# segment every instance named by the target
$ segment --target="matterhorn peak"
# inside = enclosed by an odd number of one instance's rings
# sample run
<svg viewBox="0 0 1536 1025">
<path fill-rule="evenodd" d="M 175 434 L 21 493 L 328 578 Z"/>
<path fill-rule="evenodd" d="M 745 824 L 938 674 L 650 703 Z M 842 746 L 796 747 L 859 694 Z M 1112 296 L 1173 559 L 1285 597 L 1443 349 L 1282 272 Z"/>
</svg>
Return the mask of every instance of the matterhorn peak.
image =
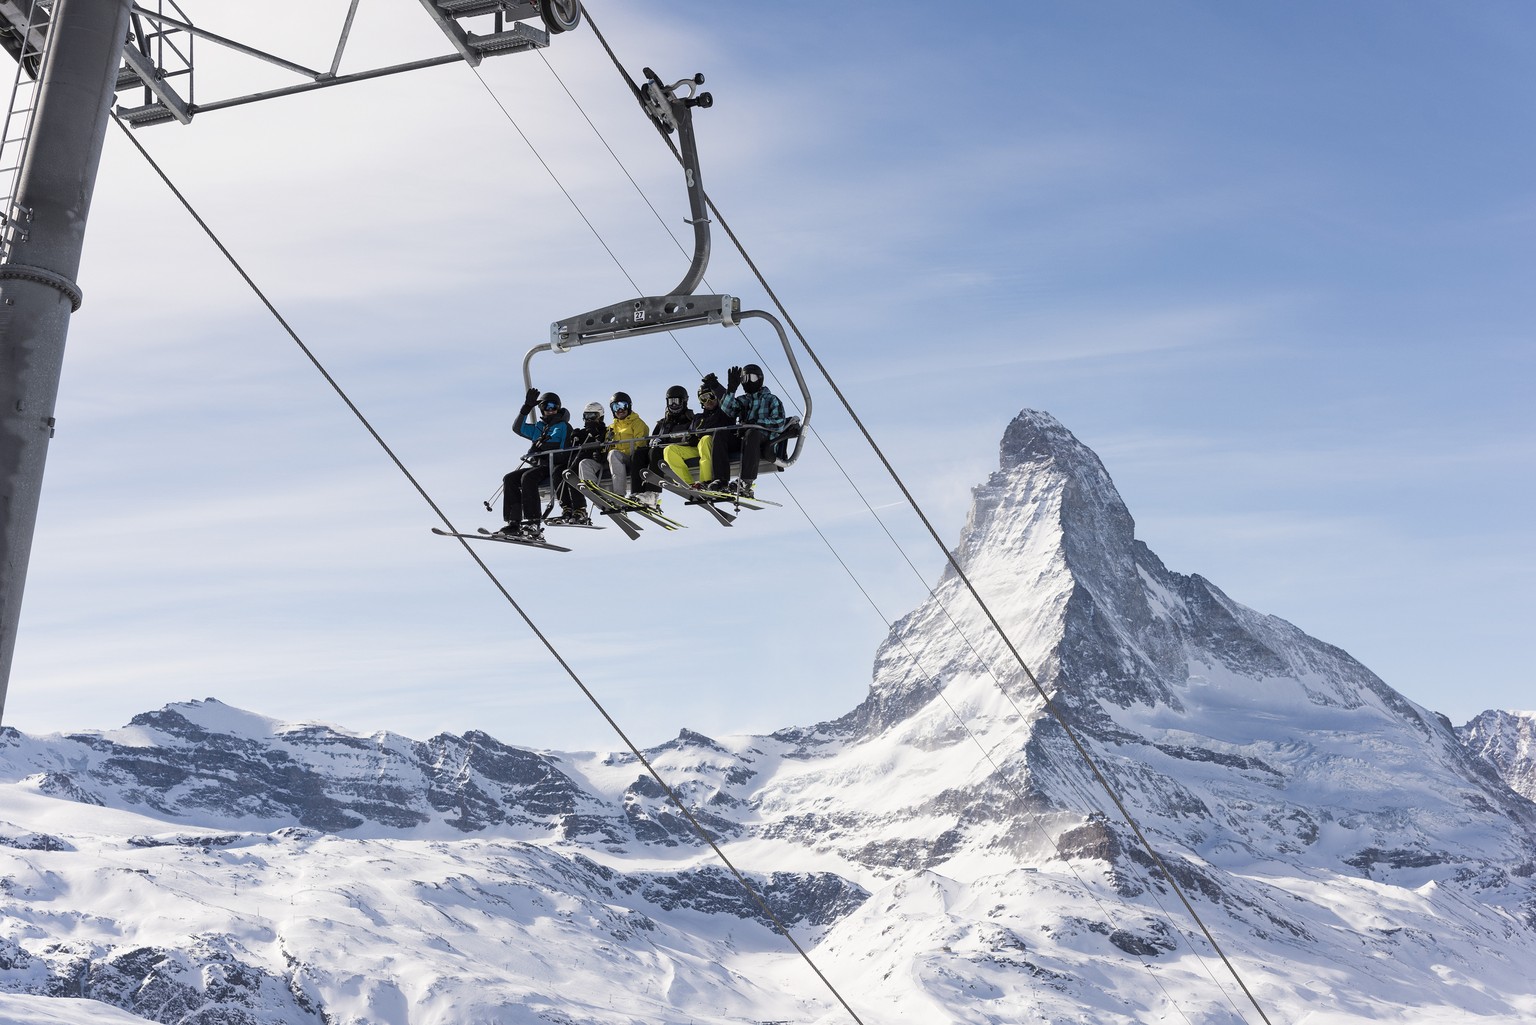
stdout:
<svg viewBox="0 0 1536 1025">
<path fill-rule="evenodd" d="M 1089 467 L 1107 479 L 1107 474 L 1096 455 L 1050 413 L 1026 408 L 1019 413 L 1005 430 L 1000 443 L 1000 469 L 1005 472 L 1020 466 L 1053 463 L 1074 475 Z"/>
<path fill-rule="evenodd" d="M 931 598 L 897 624 L 877 656 L 875 680 L 869 699 L 842 722 L 877 731 L 903 720 L 930 701 L 948 678 L 981 670 L 1017 677 L 1019 659 L 1047 683 L 1057 675 L 1070 629 L 1069 614 L 1097 607 L 1144 621 L 1149 615 L 1137 568 L 1141 555 L 1165 571 L 1134 539 L 1134 522 L 1101 460 L 1050 413 L 1025 408 L 1006 428 L 1000 444 L 998 469 L 973 490 L 973 503 L 953 556 Z M 975 589 L 1001 624 L 1006 644 L 968 592 Z"/>
<path fill-rule="evenodd" d="M 1000 444 L 999 469 L 975 491 L 975 502 L 957 550 L 958 561 L 968 574 L 975 556 L 986 551 L 988 561 L 1033 549 L 1033 555 L 1059 556 L 1072 565 L 1081 582 L 1088 584 L 1108 553 L 1118 554 L 1121 571 L 1130 567 L 1135 524 L 1099 457 L 1049 413 L 1025 408 L 1006 428 Z"/>
<path fill-rule="evenodd" d="M 954 555 L 964 575 L 948 571 L 928 600 L 896 624 L 878 653 L 869 698 L 842 723 L 865 737 L 938 736 L 951 707 L 995 707 L 999 692 L 1011 703 L 998 714 L 1026 716 L 1032 738 L 1029 772 L 1041 780 L 1049 762 L 1077 758 L 1060 737 L 1057 715 L 1089 743 L 1175 753 L 1170 757 L 1241 767 L 1261 765 L 1271 786 L 1288 776 L 1280 752 L 1302 735 L 1321 746 L 1329 730 L 1346 721 L 1365 733 L 1394 737 L 1396 752 L 1330 795 L 1348 807 L 1366 798 L 1391 807 L 1403 778 L 1388 767 L 1422 761 L 1427 744 L 1445 772 L 1486 793 L 1479 799 L 1523 818 L 1487 774 L 1472 763 L 1446 723 L 1410 702 L 1345 652 L 1280 619 L 1247 608 L 1198 575 L 1173 572 L 1135 534 L 1134 521 L 1099 458 L 1051 415 L 1024 409 L 1003 432 L 998 470 L 974 490 L 974 502 Z M 1158 817 L 1177 814 L 1176 788 L 1166 786 L 1147 806 Z M 1068 794 L 1044 795 L 1067 804 Z"/>
</svg>

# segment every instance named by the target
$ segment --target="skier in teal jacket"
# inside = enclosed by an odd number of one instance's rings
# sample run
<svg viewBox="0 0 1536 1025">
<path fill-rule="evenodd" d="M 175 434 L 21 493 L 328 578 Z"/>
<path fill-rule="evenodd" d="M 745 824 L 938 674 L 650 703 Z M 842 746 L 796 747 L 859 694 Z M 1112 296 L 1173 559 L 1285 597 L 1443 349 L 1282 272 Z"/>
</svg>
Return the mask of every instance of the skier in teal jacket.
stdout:
<svg viewBox="0 0 1536 1025">
<path fill-rule="evenodd" d="M 740 425 L 750 425 L 744 430 L 739 430 L 741 466 L 740 478 L 729 486 L 731 490 L 745 497 L 752 497 L 761 459 L 765 456 L 772 458 L 772 447 L 786 427 L 787 422 L 782 403 L 766 386 L 762 368 L 754 363 L 741 367 L 731 367 L 728 372 L 726 394 L 720 403 L 720 409 Z M 717 468 L 716 473 L 723 476 L 726 471 Z M 743 392 L 739 397 L 735 393 L 739 386 Z M 729 467 L 729 462 L 717 465 Z"/>
<path fill-rule="evenodd" d="M 540 542 L 544 541 L 539 508 L 540 486 L 550 480 L 551 461 L 555 452 L 565 447 L 569 431 L 569 414 L 562 406 L 560 397 L 552 392 L 539 393 L 537 389 L 530 388 L 519 414 L 517 432 L 533 442 L 524 459 L 525 465 L 506 474 L 503 481 L 503 510 L 506 523 L 497 533 L 510 537 Z M 533 416 L 536 405 L 539 416 Z"/>
</svg>

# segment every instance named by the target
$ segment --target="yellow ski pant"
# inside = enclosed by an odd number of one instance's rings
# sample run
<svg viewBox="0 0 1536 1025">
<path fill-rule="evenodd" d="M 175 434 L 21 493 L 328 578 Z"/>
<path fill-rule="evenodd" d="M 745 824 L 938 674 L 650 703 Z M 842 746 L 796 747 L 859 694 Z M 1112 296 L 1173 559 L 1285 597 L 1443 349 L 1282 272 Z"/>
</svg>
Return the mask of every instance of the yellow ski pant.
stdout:
<svg viewBox="0 0 1536 1025">
<path fill-rule="evenodd" d="M 694 480 L 692 472 L 685 461 L 690 458 L 697 457 L 699 461 L 698 480 L 706 483 L 714 479 L 713 460 L 713 435 L 704 435 L 697 446 L 674 444 L 666 446 L 663 452 L 664 460 L 682 482 L 688 483 Z"/>
</svg>

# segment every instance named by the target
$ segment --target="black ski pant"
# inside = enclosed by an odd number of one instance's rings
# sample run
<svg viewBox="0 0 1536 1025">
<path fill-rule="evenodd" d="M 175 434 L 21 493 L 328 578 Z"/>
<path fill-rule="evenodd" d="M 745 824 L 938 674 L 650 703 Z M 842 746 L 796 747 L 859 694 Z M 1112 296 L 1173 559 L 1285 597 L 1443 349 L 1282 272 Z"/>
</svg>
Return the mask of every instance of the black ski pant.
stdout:
<svg viewBox="0 0 1536 1025">
<path fill-rule="evenodd" d="M 740 432 L 741 440 L 741 468 L 740 477 L 747 481 L 755 481 L 758 476 L 760 460 L 765 453 L 770 436 L 766 429 L 750 428 Z"/>
<path fill-rule="evenodd" d="M 576 471 L 582 453 L 574 452 L 556 459 L 556 474 L 555 493 L 562 510 L 586 511 L 586 500 L 579 490 L 565 481 L 564 474 L 566 470 Z"/>
<path fill-rule="evenodd" d="M 677 437 L 648 446 L 644 451 L 647 453 L 647 467 L 652 474 L 664 480 L 670 479 L 666 467 L 664 456 L 665 445 L 675 442 Z M 638 490 L 661 492 L 659 485 L 641 484 Z"/>
<path fill-rule="evenodd" d="M 542 460 L 537 463 L 520 468 L 505 475 L 503 483 L 503 514 L 505 522 L 513 524 L 524 522 L 536 523 L 540 521 L 540 486 L 549 479 L 549 463 Z"/>
<path fill-rule="evenodd" d="M 711 467 L 714 480 L 728 482 L 732 475 L 732 461 L 741 457 L 742 432 L 734 429 L 717 431 L 711 435 Z"/>
</svg>

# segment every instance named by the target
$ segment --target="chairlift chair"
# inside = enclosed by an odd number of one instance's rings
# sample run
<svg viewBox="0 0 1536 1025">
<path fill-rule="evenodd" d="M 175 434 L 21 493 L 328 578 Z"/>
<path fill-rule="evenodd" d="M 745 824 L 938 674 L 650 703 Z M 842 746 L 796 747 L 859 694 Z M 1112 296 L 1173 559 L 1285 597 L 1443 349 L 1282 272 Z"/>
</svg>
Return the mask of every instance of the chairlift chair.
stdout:
<svg viewBox="0 0 1536 1025">
<path fill-rule="evenodd" d="M 629 299 L 552 323 L 548 342 L 530 348 L 522 359 L 524 388 L 532 388 L 531 360 L 540 353 L 565 353 L 586 345 L 701 326 L 735 327 L 748 318 L 765 320 L 774 328 L 801 394 L 803 414 L 791 417 L 760 462 L 759 473 L 782 472 L 797 460 L 813 408 L 810 392 L 783 326 L 777 317 L 763 310 L 741 310 L 739 298 L 726 294 L 694 295 L 704 276 L 710 253 L 710 223 L 700 169 L 692 117 L 693 107 L 711 107 L 712 95 L 697 90 L 705 82 L 702 74 L 666 86 L 650 68 L 645 68 L 645 84 L 637 90 L 637 97 L 663 136 L 677 133 L 694 235 L 694 253 L 682 281 L 669 294 Z M 740 460 L 732 460 L 731 473 L 739 476 Z"/>
</svg>

